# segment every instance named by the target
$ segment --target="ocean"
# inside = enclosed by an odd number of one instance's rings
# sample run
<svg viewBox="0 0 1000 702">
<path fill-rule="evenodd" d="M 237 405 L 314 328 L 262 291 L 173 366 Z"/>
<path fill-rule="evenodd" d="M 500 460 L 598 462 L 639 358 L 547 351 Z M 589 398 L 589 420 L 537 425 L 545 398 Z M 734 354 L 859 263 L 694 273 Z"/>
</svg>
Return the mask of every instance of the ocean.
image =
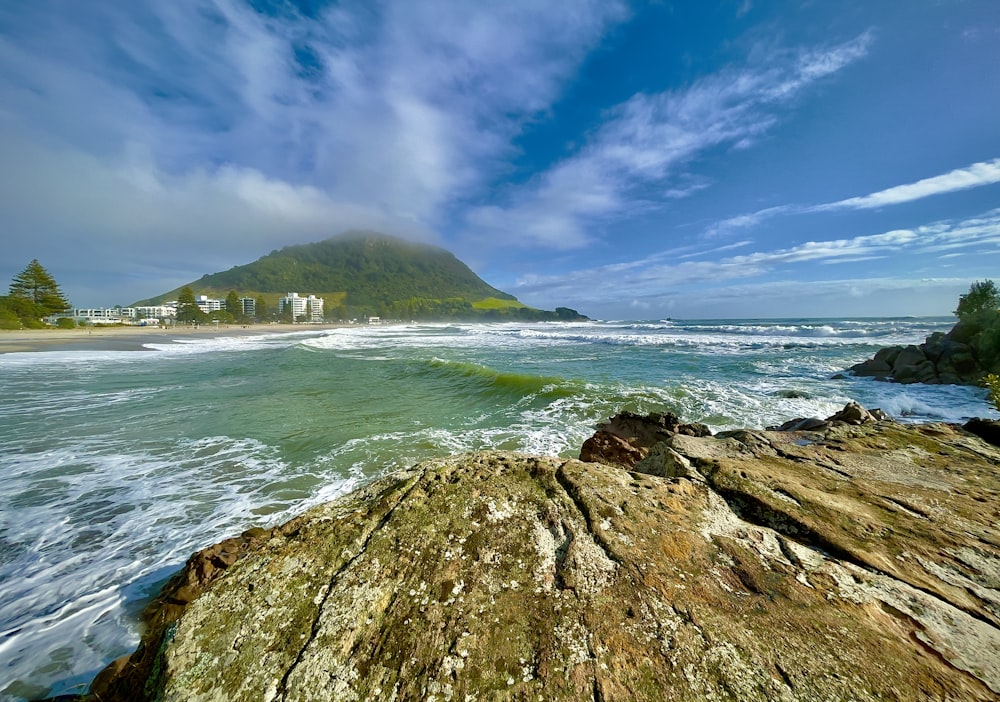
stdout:
<svg viewBox="0 0 1000 702">
<path fill-rule="evenodd" d="M 385 473 L 427 458 L 480 449 L 505 449 L 572 457 L 600 421 L 622 410 L 668 411 L 719 430 L 772 425 L 794 417 L 829 416 L 852 399 L 904 421 L 962 421 L 973 416 L 995 416 L 980 388 L 891 384 L 863 378 L 830 379 L 885 345 L 916 343 L 953 325 L 953 318 L 807 319 L 372 326 L 149 344 L 146 351 L 59 351 L 0 355 L 0 699 L 15 700 L 81 691 L 108 662 L 133 650 L 138 641 L 137 618 L 144 604 L 193 551 L 254 526 L 271 526 Z"/>
</svg>

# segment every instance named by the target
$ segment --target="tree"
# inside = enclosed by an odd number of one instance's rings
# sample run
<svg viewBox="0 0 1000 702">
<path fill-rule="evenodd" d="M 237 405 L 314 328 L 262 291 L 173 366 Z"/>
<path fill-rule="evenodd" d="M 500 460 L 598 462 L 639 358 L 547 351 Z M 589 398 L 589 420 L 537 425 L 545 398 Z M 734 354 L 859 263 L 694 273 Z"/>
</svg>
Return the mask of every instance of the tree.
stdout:
<svg viewBox="0 0 1000 702">
<path fill-rule="evenodd" d="M 176 319 L 179 322 L 201 322 L 205 320 L 206 316 L 196 303 L 194 293 L 190 287 L 185 286 L 180 292 L 178 297 Z"/>
<path fill-rule="evenodd" d="M 230 290 L 227 294 L 225 300 L 225 309 L 232 317 L 234 321 L 242 320 L 243 316 L 242 304 L 236 290 Z"/>
<path fill-rule="evenodd" d="M 67 311 L 71 307 L 54 279 L 38 261 L 34 258 L 23 271 L 14 277 L 10 286 L 9 297 L 17 307 L 22 308 L 21 316 L 40 318 L 50 315 Z"/>
<path fill-rule="evenodd" d="M 262 296 L 258 296 L 255 301 L 255 316 L 258 321 L 263 321 L 269 318 L 269 311 L 266 299 Z"/>
<path fill-rule="evenodd" d="M 960 296 L 958 306 L 954 313 L 961 321 L 971 321 L 980 316 L 985 312 L 995 313 L 1000 306 L 1000 293 L 992 280 L 975 281 L 971 286 L 968 293 Z"/>
<path fill-rule="evenodd" d="M 10 302 L 10 298 L 4 296 L 0 296 L 0 329 L 5 329 L 10 330 L 22 328 L 22 324 L 19 316 Z"/>
</svg>

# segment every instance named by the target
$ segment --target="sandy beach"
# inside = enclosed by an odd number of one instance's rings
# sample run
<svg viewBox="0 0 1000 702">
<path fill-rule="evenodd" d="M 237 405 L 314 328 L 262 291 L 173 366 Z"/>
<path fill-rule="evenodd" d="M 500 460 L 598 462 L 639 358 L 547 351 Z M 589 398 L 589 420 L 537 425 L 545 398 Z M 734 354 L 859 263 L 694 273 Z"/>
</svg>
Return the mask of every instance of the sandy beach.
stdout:
<svg viewBox="0 0 1000 702">
<path fill-rule="evenodd" d="M 227 325 L 203 325 L 198 327 L 174 326 L 165 329 L 158 327 L 95 327 L 71 329 L 0 330 L 0 353 L 11 353 L 80 350 L 103 350 L 142 351 L 147 343 L 169 343 L 175 340 L 197 338 L 210 338 L 313 331 L 335 328 L 343 325 L 283 324 L 268 324 L 245 326 L 231 324 Z"/>
</svg>

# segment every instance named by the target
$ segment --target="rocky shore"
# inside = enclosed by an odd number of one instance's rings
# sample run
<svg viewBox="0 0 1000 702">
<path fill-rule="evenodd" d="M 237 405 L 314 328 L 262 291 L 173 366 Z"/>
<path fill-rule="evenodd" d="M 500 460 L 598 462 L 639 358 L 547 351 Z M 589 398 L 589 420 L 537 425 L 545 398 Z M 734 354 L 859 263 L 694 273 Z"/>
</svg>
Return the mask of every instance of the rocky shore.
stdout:
<svg viewBox="0 0 1000 702">
<path fill-rule="evenodd" d="M 577 460 L 494 452 L 450 457 L 395 473 L 271 530 L 255 529 L 195 554 L 144 612 L 144 639 L 135 654 L 114 663 L 94 681 L 87 700 L 845 700 L 996 700 L 1000 691 L 1000 449 L 960 425 L 901 425 L 854 405 L 828 419 L 797 420 L 784 430 L 726 432 L 713 436 L 702 425 L 681 424 L 673 415 L 619 415 L 598 429 Z M 998 427 L 982 421 L 978 433 L 993 437 Z"/>
<path fill-rule="evenodd" d="M 986 373 L 997 371 L 982 361 L 986 354 L 979 325 L 959 321 L 948 333 L 938 332 L 928 337 L 923 344 L 915 345 L 886 347 L 878 351 L 874 357 L 852 366 L 850 370 L 856 375 L 907 384 L 911 383 L 977 385 Z"/>
</svg>

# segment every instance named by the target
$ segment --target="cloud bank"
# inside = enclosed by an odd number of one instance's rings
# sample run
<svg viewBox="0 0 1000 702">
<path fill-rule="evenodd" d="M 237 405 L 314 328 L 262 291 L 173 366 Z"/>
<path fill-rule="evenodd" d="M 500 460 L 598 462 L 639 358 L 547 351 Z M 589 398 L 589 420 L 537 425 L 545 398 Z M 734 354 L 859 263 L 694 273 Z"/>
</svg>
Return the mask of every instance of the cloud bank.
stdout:
<svg viewBox="0 0 1000 702">
<path fill-rule="evenodd" d="M 57 241 L 85 241 L 92 261 L 117 259 L 117 265 L 137 270 L 155 249 L 162 267 L 182 270 L 196 250 L 203 269 L 223 268 L 255 258 L 275 246 L 324 238 L 349 228 L 366 227 L 418 239 L 435 239 L 456 203 L 486 185 L 505 165 L 514 135 L 557 99 L 565 82 L 608 27 L 628 17 L 624 3 L 583 0 L 568 13 L 558 6 L 518 0 L 491 7 L 434 0 L 419 2 L 346 2 L 305 13 L 283 3 L 260 12 L 236 0 L 154 0 L 144 3 L 95 2 L 84 5 L 42 0 L 28 7 L 0 9 L 0 117 L 2 146 L 9 165 L 1 172 L 0 208 L 23 246 L 9 253 L 16 259 L 37 256 L 27 234 Z M 61 246 L 52 246 L 48 265 L 72 269 L 75 257 L 60 258 Z"/>
<path fill-rule="evenodd" d="M 783 288 L 797 287 L 802 294 L 813 295 L 823 284 L 819 279 L 801 279 L 807 264 L 835 265 L 903 256 L 925 256 L 937 258 L 963 252 L 1000 254 L 1000 208 L 962 221 L 943 221 L 916 228 L 826 241 L 808 241 L 795 246 L 720 258 L 713 257 L 720 249 L 705 251 L 708 260 L 686 260 L 681 256 L 654 255 L 640 260 L 580 270 L 561 275 L 528 275 L 518 281 L 515 292 L 525 299 L 552 297 L 571 301 L 582 308 L 603 309 L 607 299 L 636 299 L 663 305 L 673 297 L 706 294 L 716 297 L 729 295 L 724 291 L 771 285 L 760 280 L 784 279 Z M 914 286 L 914 280 L 907 279 L 904 284 Z M 884 282 L 886 276 L 874 276 Z"/>
</svg>

